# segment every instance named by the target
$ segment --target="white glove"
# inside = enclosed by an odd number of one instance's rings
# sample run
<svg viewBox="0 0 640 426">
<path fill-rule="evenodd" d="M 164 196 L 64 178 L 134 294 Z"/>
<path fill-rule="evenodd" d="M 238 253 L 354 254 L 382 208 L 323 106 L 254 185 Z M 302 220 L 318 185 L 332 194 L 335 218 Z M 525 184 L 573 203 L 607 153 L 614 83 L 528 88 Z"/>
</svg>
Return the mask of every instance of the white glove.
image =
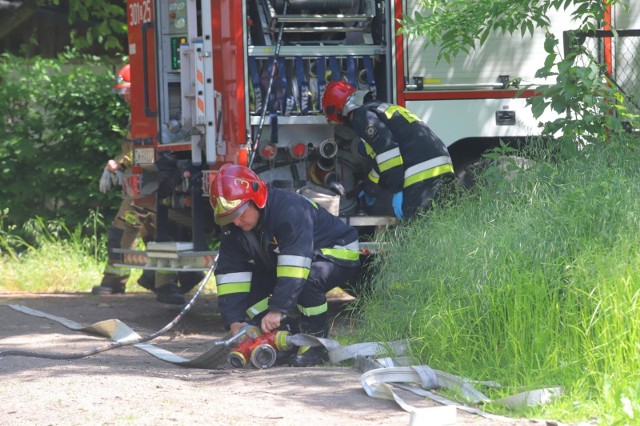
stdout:
<svg viewBox="0 0 640 426">
<path fill-rule="evenodd" d="M 112 185 L 113 185 L 112 180 L 113 173 L 110 172 L 106 166 L 105 167 L 99 182 L 99 188 L 100 192 L 105 193 L 106 193 L 111 189 Z"/>
</svg>

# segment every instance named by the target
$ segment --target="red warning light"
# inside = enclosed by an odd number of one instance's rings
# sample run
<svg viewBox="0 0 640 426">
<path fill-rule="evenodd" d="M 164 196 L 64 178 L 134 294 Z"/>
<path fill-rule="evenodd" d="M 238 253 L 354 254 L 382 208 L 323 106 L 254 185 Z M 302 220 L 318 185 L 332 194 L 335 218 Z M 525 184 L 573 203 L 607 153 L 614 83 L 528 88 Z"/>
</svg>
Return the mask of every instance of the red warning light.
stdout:
<svg viewBox="0 0 640 426">
<path fill-rule="evenodd" d="M 294 159 L 301 159 L 306 157 L 307 153 L 307 147 L 305 144 L 301 143 L 296 143 L 291 149 L 291 154 Z"/>
<path fill-rule="evenodd" d="M 265 160 L 272 160 L 276 157 L 277 151 L 277 147 L 273 144 L 269 144 L 265 146 L 264 146 L 260 152 L 261 157 Z"/>
</svg>

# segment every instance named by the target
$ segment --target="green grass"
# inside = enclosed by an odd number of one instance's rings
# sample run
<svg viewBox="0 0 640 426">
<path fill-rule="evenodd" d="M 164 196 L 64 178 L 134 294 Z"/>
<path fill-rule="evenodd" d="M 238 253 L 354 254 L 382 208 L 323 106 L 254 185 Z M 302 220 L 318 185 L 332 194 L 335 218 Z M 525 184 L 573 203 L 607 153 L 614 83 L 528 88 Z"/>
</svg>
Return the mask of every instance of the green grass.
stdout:
<svg viewBox="0 0 640 426">
<path fill-rule="evenodd" d="M 40 217 L 28 221 L 22 230 L 10 229 L 0 225 L 0 275 L 3 279 L 0 283 L 1 292 L 71 293 L 91 291 L 91 287 L 100 283 L 106 259 L 106 241 L 98 236 L 98 228 L 102 227 L 101 217 L 93 212 L 85 223 L 72 230 L 68 229 L 63 223 L 56 221 L 44 222 Z M 134 270 L 129 281 L 129 288 L 135 288 L 134 284 L 142 271 Z"/>
<path fill-rule="evenodd" d="M 564 386 L 564 395 L 551 404 L 512 414 L 574 422 L 597 419 L 602 424 L 639 424 L 640 412 L 640 228 L 640 149 L 619 145 L 586 148 L 575 157 L 552 163 L 542 160 L 505 180 L 492 173 L 477 189 L 408 226 L 393 228 L 383 240 L 387 244 L 376 274 L 372 278 L 373 293 L 359 302 L 354 316 L 358 329 L 350 341 L 388 341 L 404 338 L 411 339 L 411 351 L 418 361 L 434 368 L 480 380 L 496 380 L 505 387 L 498 390 L 480 389 L 495 398 L 533 388 Z M 95 216 L 79 229 L 71 231 L 58 223 L 45 223 L 37 219 L 25 226 L 30 242 L 18 237 L 18 231 L 0 226 L 0 288 L 4 291 L 62 292 L 87 291 L 100 280 L 105 257 L 105 243 L 89 230 L 98 226 Z M 489 406 L 490 410 L 502 412 L 499 407 Z"/>
<path fill-rule="evenodd" d="M 103 264 L 95 259 L 75 249 L 64 242 L 58 243 L 48 243 L 35 250 L 28 251 L 16 261 L 8 258 L 0 258 L 0 274 L 3 278 L 1 286 L 2 291 L 9 292 L 67 293 L 90 291 L 92 286 L 100 283 Z"/>
<path fill-rule="evenodd" d="M 528 170 L 516 173 L 510 180 L 491 178 L 479 189 L 382 239 L 388 244 L 379 273 L 373 279 L 374 292 L 361 307 L 361 336 L 373 340 L 412 339 L 412 353 L 419 361 L 434 368 L 480 380 L 496 380 L 506 387 L 490 396 L 498 397 L 528 389 L 560 385 L 565 387 L 564 396 L 552 404 L 523 413 L 528 416 L 544 416 L 563 421 L 578 421 L 596 418 L 604 424 L 640 424 L 640 168 L 640 152 L 634 147 L 617 146 L 588 148 L 574 158 L 556 163 L 541 160 Z"/>
</svg>

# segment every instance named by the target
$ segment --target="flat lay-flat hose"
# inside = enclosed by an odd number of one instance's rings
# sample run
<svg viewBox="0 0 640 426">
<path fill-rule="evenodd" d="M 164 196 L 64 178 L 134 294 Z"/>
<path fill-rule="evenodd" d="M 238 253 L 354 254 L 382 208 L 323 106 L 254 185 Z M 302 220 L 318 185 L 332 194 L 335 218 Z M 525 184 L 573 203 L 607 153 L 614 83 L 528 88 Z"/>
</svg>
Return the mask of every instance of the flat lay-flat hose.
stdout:
<svg viewBox="0 0 640 426">
<path fill-rule="evenodd" d="M 186 304 L 175 318 L 161 329 L 151 334 L 134 339 L 123 341 L 117 341 L 89 350 L 81 352 L 65 354 L 50 353 L 44 352 L 24 350 L 0 350 L 0 357 L 9 356 L 17 356 L 65 360 L 85 358 L 93 355 L 121 347 L 134 345 L 150 341 L 162 335 L 173 328 L 184 316 L 192 307 L 213 274 L 217 263 L 217 256 L 209 270 L 200 283 L 196 291 L 190 301 Z"/>
</svg>

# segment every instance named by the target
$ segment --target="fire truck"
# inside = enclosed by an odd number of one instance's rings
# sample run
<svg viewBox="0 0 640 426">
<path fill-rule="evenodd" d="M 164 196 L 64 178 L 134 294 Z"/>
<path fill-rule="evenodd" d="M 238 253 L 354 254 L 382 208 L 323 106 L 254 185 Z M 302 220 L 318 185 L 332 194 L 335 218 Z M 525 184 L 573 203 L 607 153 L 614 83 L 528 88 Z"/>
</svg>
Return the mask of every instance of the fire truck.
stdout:
<svg viewBox="0 0 640 426">
<path fill-rule="evenodd" d="M 125 189 L 139 204 L 157 212 L 157 236 L 144 252 L 122 250 L 124 266 L 182 271 L 208 269 L 215 255 L 206 237 L 217 233 L 208 199 L 208 187 L 215 172 L 225 163 L 248 165 L 272 185 L 304 194 L 365 233 L 396 223 L 389 197 L 380 197 L 374 206 L 363 206 L 358 200 L 359 185 L 368 170 L 357 152 L 358 137 L 346 127 L 329 125 L 321 112 L 320 99 L 328 81 L 343 80 L 374 93 L 378 99 L 404 106 L 424 120 L 447 145 L 459 177 L 487 151 L 503 142 L 516 146 L 540 134 L 538 123 L 525 104 L 531 90 L 518 94 L 520 87 L 542 82 L 533 75 L 544 61 L 544 34 L 538 31 L 531 37 L 492 35 L 481 48 L 446 62 L 437 60 L 437 50 L 419 39 L 409 39 L 398 33 L 398 19 L 419 8 L 419 0 L 128 0 L 127 17 L 132 86 L 131 120 L 134 142 L 133 173 L 126 178 Z M 571 26 L 568 12 L 554 17 L 554 29 L 559 32 Z"/>
</svg>

